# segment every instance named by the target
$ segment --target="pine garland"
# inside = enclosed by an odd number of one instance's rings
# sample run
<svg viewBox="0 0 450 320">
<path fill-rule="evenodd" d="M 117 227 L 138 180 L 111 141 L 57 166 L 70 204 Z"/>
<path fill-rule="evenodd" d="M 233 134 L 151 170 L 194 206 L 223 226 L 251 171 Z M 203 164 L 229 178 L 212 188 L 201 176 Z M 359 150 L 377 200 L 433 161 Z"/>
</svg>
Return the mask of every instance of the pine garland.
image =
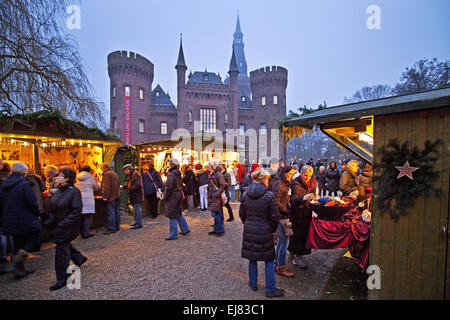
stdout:
<svg viewBox="0 0 450 320">
<path fill-rule="evenodd" d="M 439 154 L 436 147 L 443 142 L 439 139 L 432 143 L 428 140 L 424 143 L 425 150 L 420 150 L 416 145 L 411 151 L 408 147 L 408 142 L 404 143 L 400 146 L 396 139 L 390 139 L 388 144 L 378 149 L 378 160 L 374 165 L 374 169 L 378 171 L 381 170 L 381 175 L 374 175 L 374 181 L 379 181 L 378 188 L 378 192 L 377 205 L 380 209 L 380 215 L 387 211 L 396 222 L 400 215 L 406 215 L 407 209 L 413 207 L 415 198 L 423 195 L 429 197 L 433 195 L 437 197 L 442 197 L 442 189 L 434 188 L 433 183 L 440 177 L 440 171 L 434 171 L 434 164 L 439 158 Z M 411 167 L 419 167 L 419 170 L 413 171 L 413 176 L 414 180 L 404 177 L 397 179 L 400 171 L 395 166 L 403 166 L 407 160 Z M 392 206 L 393 199 L 396 203 Z"/>
</svg>

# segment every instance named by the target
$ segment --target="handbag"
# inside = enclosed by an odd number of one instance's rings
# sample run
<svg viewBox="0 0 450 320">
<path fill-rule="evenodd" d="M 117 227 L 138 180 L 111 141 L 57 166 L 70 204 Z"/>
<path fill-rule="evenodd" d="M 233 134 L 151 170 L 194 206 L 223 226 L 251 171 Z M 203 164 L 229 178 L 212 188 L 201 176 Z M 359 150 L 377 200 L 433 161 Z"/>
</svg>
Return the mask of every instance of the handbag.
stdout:
<svg viewBox="0 0 450 320">
<path fill-rule="evenodd" d="M 152 177 L 150 173 L 148 171 L 147 173 L 149 176 L 156 191 L 156 195 L 158 199 L 163 199 L 163 194 L 161 188 L 158 188 L 154 182 Z"/>
<path fill-rule="evenodd" d="M 221 193 L 221 197 L 222 205 L 225 205 L 226 204 L 228 200 L 224 191 Z M 212 184 L 213 184 L 217 191 L 219 189 L 215 184 L 213 180 L 211 179 Z"/>
<path fill-rule="evenodd" d="M 283 228 L 285 235 L 285 236 L 289 237 L 293 235 L 292 226 L 292 222 L 291 222 L 287 219 L 281 219 L 280 221 L 283 227 Z"/>
</svg>

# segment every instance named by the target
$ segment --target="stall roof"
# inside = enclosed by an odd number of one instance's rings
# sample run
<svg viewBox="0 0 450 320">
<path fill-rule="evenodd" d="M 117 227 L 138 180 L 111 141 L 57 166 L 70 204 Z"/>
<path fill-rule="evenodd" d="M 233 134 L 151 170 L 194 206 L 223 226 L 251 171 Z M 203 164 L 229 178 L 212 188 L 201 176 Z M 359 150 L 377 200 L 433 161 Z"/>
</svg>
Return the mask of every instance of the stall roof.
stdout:
<svg viewBox="0 0 450 320">
<path fill-rule="evenodd" d="M 335 106 L 318 111 L 296 118 L 284 121 L 282 125 L 286 127 L 303 126 L 308 127 L 326 122 L 350 119 L 356 119 L 370 116 L 383 115 L 397 113 L 442 107 L 450 105 L 450 87 L 443 88 L 408 94 L 401 95 L 355 103 Z"/>
</svg>

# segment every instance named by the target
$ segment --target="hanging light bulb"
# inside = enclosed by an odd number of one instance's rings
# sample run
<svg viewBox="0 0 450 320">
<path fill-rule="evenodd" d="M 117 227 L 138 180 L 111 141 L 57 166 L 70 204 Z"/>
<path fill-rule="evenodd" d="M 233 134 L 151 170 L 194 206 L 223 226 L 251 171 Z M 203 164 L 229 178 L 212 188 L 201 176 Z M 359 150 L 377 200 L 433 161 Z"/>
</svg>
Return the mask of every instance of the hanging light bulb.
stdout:
<svg viewBox="0 0 450 320">
<path fill-rule="evenodd" d="M 44 143 L 41 145 L 45 148 L 47 145 L 48 144 Z"/>
</svg>

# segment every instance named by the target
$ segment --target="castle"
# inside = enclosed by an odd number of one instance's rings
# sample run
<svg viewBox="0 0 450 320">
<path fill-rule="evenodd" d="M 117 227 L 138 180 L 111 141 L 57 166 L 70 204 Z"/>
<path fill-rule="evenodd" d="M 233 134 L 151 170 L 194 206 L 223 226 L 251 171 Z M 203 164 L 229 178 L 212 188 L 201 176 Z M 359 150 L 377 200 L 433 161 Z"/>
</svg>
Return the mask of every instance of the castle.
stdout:
<svg viewBox="0 0 450 320">
<path fill-rule="evenodd" d="M 190 72 L 186 79 L 187 68 L 181 38 L 177 62 L 175 67 L 177 75 L 177 107 L 173 104 L 169 96 L 158 83 L 152 90 L 154 67 L 152 62 L 136 53 L 124 51 L 116 51 L 109 54 L 107 58 L 110 83 L 110 130 L 117 133 L 126 144 L 137 144 L 170 139 L 173 131 L 181 127 L 193 133 L 195 121 L 199 126 L 201 131 L 212 135 L 219 131 L 225 134 L 227 129 L 232 129 L 242 136 L 253 129 L 258 135 L 257 146 L 267 148 L 268 159 L 271 159 L 271 129 L 276 129 L 278 119 L 286 115 L 286 103 L 287 69 L 279 66 L 269 66 L 252 71 L 248 77 L 244 48 L 243 36 L 238 15 L 234 35 L 232 54 L 229 66 L 229 75 L 223 82 L 219 74 L 205 71 Z M 252 150 L 248 137 L 240 138 L 239 147 Z M 285 158 L 285 147 L 280 137 L 278 158 Z M 247 151 L 244 157 L 250 159 Z M 257 151 L 258 159 L 262 158 Z"/>
</svg>

